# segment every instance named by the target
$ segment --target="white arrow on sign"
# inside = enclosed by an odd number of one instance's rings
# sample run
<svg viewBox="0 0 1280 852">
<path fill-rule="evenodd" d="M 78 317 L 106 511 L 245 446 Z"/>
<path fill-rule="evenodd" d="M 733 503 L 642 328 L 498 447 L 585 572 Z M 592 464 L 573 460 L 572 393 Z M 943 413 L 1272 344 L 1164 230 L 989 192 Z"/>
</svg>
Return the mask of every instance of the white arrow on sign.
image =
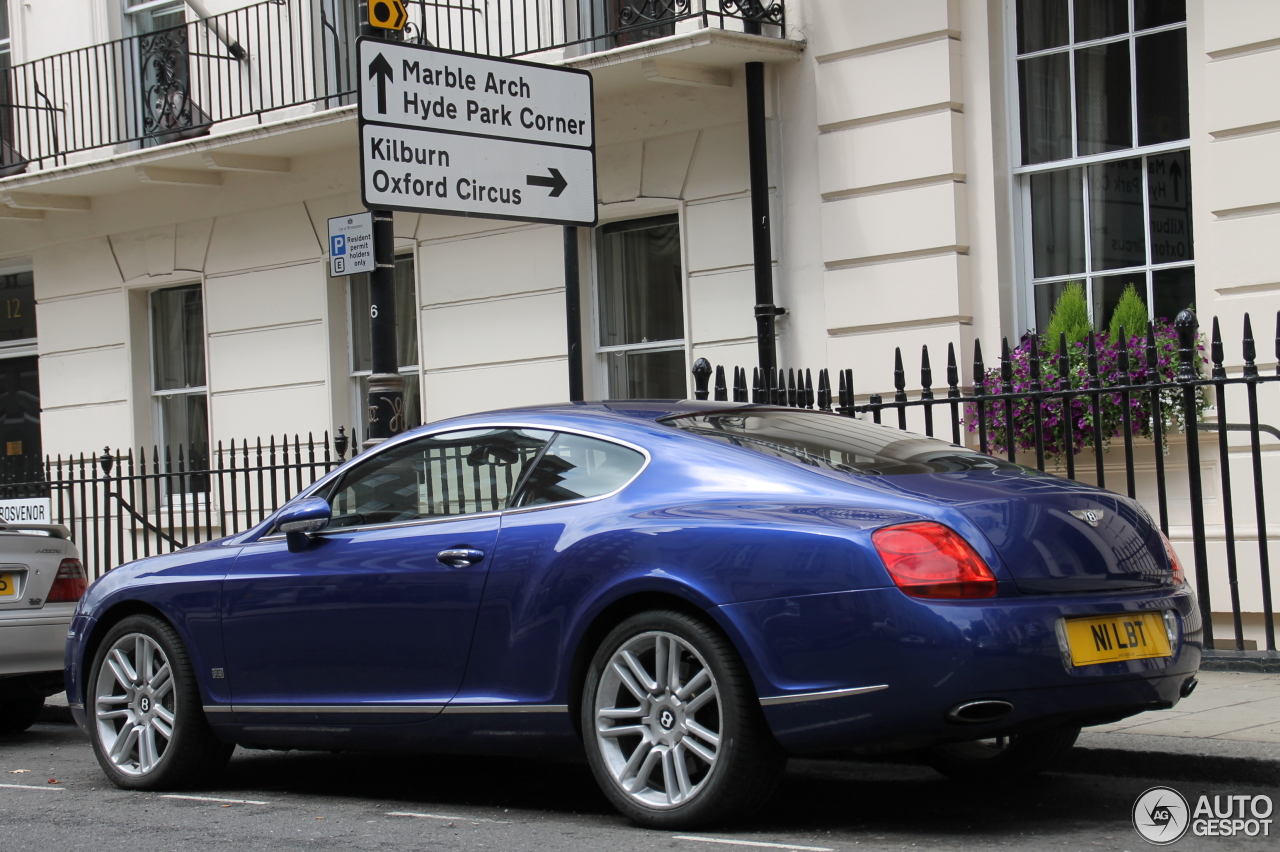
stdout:
<svg viewBox="0 0 1280 852">
<path fill-rule="evenodd" d="M 592 77 L 586 72 L 531 63 L 470 55 L 409 44 L 363 39 L 359 41 L 360 111 L 364 121 L 579 147 L 594 146 Z"/>
<path fill-rule="evenodd" d="M 594 154 L 592 150 L 462 135 L 428 130 L 366 124 L 361 127 L 362 198 L 367 206 L 420 212 L 524 220 L 591 227 L 596 223 L 595 174 Z"/>
</svg>

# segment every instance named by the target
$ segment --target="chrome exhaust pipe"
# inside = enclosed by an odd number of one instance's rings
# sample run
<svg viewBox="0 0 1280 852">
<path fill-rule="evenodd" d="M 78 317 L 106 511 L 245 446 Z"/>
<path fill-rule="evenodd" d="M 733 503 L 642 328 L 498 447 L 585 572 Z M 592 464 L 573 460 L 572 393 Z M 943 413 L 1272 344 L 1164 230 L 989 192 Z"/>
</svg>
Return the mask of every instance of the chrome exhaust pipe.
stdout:
<svg viewBox="0 0 1280 852">
<path fill-rule="evenodd" d="M 986 724 L 998 721 L 1006 717 L 1014 708 L 1010 702 L 996 699 L 986 699 L 966 702 L 953 706 L 945 715 L 946 720 L 954 724 Z"/>
</svg>

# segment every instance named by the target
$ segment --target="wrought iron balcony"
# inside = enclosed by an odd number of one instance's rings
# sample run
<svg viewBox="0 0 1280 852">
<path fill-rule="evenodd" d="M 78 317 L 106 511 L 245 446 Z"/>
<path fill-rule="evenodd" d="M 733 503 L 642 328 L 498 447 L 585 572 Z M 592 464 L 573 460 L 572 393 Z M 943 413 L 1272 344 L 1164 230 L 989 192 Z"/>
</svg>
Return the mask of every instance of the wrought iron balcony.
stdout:
<svg viewBox="0 0 1280 852">
<path fill-rule="evenodd" d="M 267 0 L 254 5 L 165 29 L 47 57 L 0 70 L 0 177 L 205 134 L 218 125 L 241 120 L 251 122 L 286 116 L 289 109 L 328 109 L 354 102 L 357 83 L 354 46 L 358 29 L 355 0 Z M 703 28 L 781 36 L 785 22 L 782 0 L 408 0 L 411 19 L 403 37 L 410 42 L 492 56 L 558 60 Z"/>
</svg>

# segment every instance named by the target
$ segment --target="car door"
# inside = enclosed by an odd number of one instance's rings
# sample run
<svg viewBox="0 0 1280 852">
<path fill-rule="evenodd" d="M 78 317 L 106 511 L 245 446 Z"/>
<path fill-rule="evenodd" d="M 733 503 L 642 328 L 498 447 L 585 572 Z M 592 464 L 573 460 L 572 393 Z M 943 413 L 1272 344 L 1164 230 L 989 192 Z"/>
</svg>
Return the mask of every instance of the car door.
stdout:
<svg viewBox="0 0 1280 852">
<path fill-rule="evenodd" d="M 640 448 L 591 436 L 559 432 L 529 472 L 513 507 L 504 516 L 501 543 L 487 583 L 466 680 L 455 703 L 506 701 L 539 705 L 551 700 L 558 681 L 569 620 L 584 595 L 625 562 L 637 536 L 610 531 L 619 510 L 616 503 L 595 502 L 616 494 L 636 478 L 648 461 Z M 648 544 L 659 540 L 650 536 L 638 536 Z"/>
<path fill-rule="evenodd" d="M 550 433 L 498 427 L 426 436 L 386 448 L 350 470 L 327 491 L 334 517 L 303 552 L 292 553 L 281 535 L 269 535 L 245 546 L 224 583 L 223 614 L 227 667 L 237 722 L 328 723 L 403 722 L 433 714 L 458 691 L 465 668 L 479 604 L 496 545 L 502 512 L 525 467 L 550 439 Z"/>
</svg>

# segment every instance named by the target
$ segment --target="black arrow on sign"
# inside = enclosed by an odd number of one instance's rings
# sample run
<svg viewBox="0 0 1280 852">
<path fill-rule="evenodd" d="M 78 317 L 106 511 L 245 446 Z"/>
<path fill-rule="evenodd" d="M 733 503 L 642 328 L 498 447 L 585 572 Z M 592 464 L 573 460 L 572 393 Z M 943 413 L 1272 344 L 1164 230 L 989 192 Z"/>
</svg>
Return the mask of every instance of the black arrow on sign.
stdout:
<svg viewBox="0 0 1280 852">
<path fill-rule="evenodd" d="M 1183 174 L 1183 170 L 1178 161 L 1175 159 L 1169 169 L 1169 174 L 1173 182 L 1174 188 L 1174 201 L 1180 201 L 1179 185 Z"/>
<path fill-rule="evenodd" d="M 393 81 L 394 75 L 393 68 L 380 52 L 369 65 L 369 78 L 377 78 L 378 94 L 378 111 L 381 115 L 386 113 L 386 83 Z"/>
<path fill-rule="evenodd" d="M 538 186 L 552 188 L 548 196 L 553 198 L 559 197 L 563 191 L 567 186 L 567 182 L 564 178 L 559 170 L 554 168 L 549 168 L 550 177 L 545 177 L 537 175 L 527 175 L 526 179 L 529 186 Z"/>
</svg>

